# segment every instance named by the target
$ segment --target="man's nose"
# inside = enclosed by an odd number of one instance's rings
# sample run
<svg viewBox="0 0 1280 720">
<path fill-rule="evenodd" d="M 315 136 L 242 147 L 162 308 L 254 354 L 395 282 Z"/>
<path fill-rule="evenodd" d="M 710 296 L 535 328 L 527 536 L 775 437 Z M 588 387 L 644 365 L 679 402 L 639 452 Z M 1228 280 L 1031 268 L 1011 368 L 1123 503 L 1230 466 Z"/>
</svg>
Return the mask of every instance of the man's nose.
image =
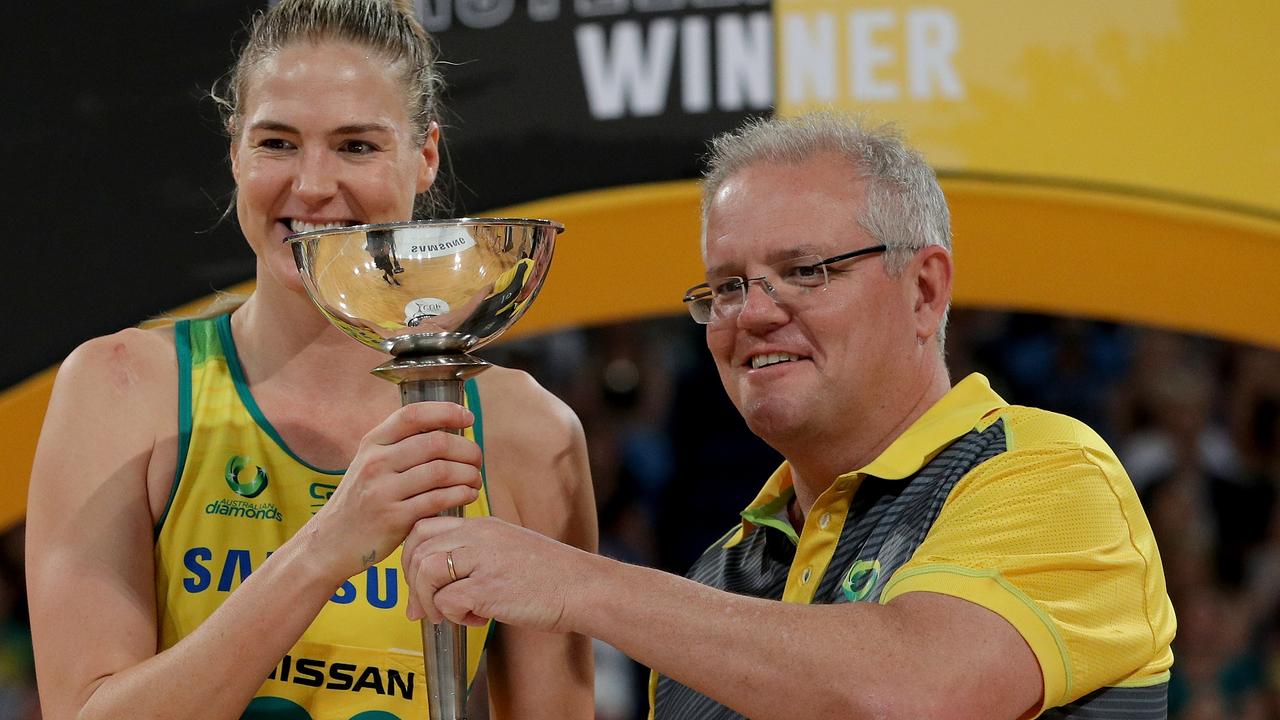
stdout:
<svg viewBox="0 0 1280 720">
<path fill-rule="evenodd" d="M 765 276 L 750 278 L 745 280 L 743 303 L 739 315 L 739 323 L 745 325 L 756 325 L 761 324 L 770 325 L 785 321 L 786 311 L 778 300 L 776 288 Z M 758 291 L 753 292 L 754 286 L 759 286 Z"/>
</svg>

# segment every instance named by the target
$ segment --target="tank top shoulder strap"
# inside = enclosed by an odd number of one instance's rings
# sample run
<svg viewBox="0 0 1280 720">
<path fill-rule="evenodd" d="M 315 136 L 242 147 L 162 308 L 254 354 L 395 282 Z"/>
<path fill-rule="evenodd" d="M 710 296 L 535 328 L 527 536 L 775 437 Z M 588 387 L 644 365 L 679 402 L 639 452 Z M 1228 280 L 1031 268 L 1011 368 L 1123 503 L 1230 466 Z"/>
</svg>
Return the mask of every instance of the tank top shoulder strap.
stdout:
<svg viewBox="0 0 1280 720">
<path fill-rule="evenodd" d="M 219 322 L 229 323 L 229 314 L 213 318 L 181 319 L 174 324 L 174 337 L 178 371 L 178 438 L 177 461 L 166 507 L 157 521 L 154 532 L 157 537 L 168 515 L 180 481 L 190 447 L 195 413 L 195 374 L 210 357 L 220 356 L 224 353 L 217 326 Z"/>
<path fill-rule="evenodd" d="M 465 405 L 474 414 L 475 420 L 473 426 L 474 441 L 484 450 L 483 420 L 482 408 L 478 386 L 475 379 L 471 378 L 464 382 Z"/>
<path fill-rule="evenodd" d="M 465 405 L 473 414 L 475 419 L 471 429 L 474 442 L 478 445 L 483 453 L 485 446 L 484 440 L 483 417 L 482 407 L 478 385 L 473 377 L 464 382 L 464 393 Z M 487 496 L 487 472 L 483 463 L 481 467 L 482 482 Z"/>
</svg>

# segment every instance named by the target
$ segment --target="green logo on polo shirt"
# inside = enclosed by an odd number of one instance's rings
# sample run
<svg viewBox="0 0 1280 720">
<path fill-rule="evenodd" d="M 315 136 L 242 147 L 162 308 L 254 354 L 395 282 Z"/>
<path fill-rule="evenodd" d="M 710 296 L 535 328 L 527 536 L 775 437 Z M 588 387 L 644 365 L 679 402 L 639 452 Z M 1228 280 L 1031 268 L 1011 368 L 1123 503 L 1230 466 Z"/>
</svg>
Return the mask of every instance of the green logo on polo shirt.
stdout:
<svg viewBox="0 0 1280 720">
<path fill-rule="evenodd" d="M 851 602 L 855 602 L 863 600 L 869 595 L 876 584 L 880 574 L 880 564 L 878 560 L 857 560 L 849 569 L 844 576 L 841 586 L 846 599 Z"/>
</svg>

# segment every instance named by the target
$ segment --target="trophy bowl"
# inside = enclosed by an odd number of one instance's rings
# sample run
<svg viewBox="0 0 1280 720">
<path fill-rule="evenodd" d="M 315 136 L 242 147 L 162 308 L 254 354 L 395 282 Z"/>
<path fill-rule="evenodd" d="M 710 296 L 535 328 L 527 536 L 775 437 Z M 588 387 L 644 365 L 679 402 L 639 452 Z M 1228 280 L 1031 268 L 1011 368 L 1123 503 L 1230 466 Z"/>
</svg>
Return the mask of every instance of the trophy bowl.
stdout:
<svg viewBox="0 0 1280 720">
<path fill-rule="evenodd" d="M 397 384 L 403 404 L 442 400 L 465 405 L 464 381 L 490 366 L 468 353 L 495 338 L 522 316 L 542 286 L 551 262 L 556 236 L 564 227 L 550 220 L 508 218 L 466 218 L 365 225 L 307 232 L 287 237 L 307 293 L 327 318 L 352 338 L 394 356 L 371 372 Z M 466 635 L 464 627 L 447 621 L 435 625 L 424 620 L 422 630 L 430 720 L 466 720 Z M 462 507 L 443 510 L 442 515 L 463 517 Z"/>
<path fill-rule="evenodd" d="M 463 218 L 365 225 L 300 233 L 287 237 L 308 294 L 330 321 L 356 340 L 400 358 L 467 352 L 483 346 L 519 319 L 540 290 L 550 265 L 556 236 L 564 226 L 549 220 L 510 218 Z"/>
</svg>

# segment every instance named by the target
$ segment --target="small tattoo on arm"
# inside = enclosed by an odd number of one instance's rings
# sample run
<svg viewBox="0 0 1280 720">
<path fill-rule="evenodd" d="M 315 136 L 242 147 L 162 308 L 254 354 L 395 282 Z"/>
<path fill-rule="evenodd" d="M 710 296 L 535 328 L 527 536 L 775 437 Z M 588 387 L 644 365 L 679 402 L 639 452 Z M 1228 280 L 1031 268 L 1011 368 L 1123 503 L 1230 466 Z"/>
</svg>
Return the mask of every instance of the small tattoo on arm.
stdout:
<svg viewBox="0 0 1280 720">
<path fill-rule="evenodd" d="M 366 568 L 370 567 L 374 564 L 376 555 L 375 550 L 371 549 L 368 554 L 362 557 L 363 562 Z"/>
</svg>

